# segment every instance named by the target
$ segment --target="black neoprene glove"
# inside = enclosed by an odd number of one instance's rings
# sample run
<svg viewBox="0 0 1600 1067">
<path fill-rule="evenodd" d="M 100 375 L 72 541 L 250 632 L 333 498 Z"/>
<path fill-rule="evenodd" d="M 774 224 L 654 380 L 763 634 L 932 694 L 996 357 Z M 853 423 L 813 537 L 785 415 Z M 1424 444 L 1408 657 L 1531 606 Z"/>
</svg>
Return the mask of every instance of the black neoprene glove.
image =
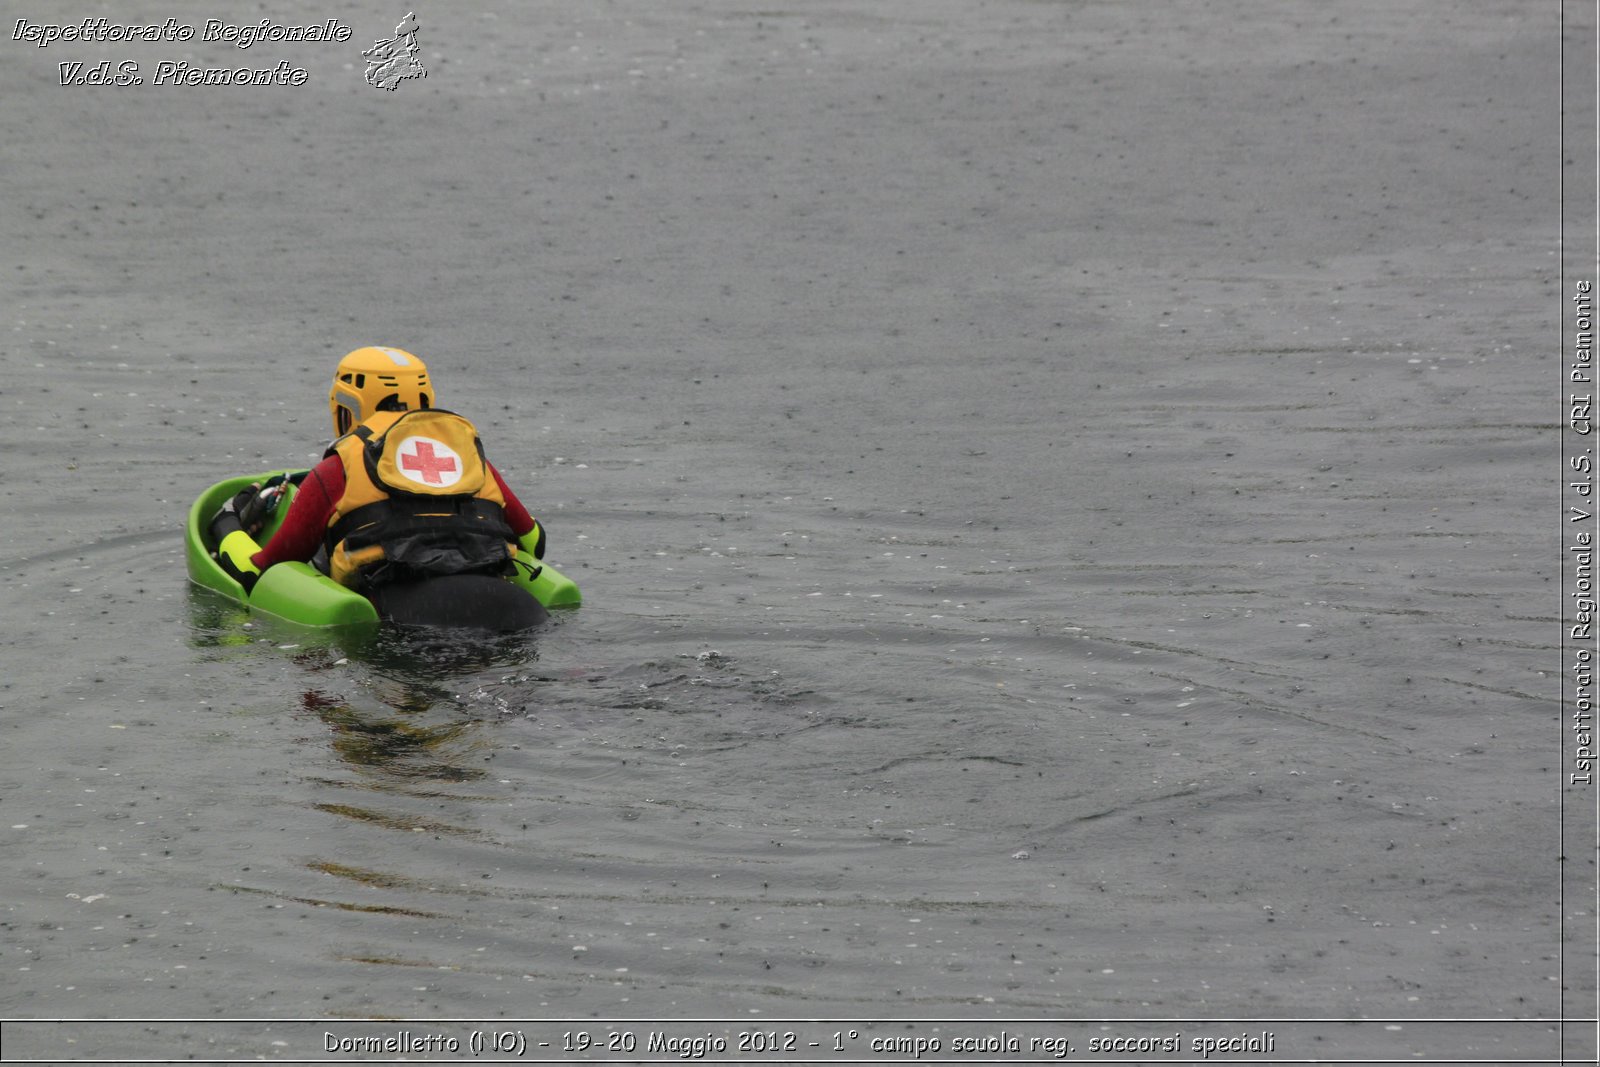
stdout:
<svg viewBox="0 0 1600 1067">
<path fill-rule="evenodd" d="M 214 540 L 219 543 L 226 534 L 234 529 L 242 529 L 253 538 L 257 536 L 274 513 L 283 491 L 275 486 L 263 491 L 259 484 L 252 484 L 224 503 L 213 518 L 210 527 Z"/>
</svg>

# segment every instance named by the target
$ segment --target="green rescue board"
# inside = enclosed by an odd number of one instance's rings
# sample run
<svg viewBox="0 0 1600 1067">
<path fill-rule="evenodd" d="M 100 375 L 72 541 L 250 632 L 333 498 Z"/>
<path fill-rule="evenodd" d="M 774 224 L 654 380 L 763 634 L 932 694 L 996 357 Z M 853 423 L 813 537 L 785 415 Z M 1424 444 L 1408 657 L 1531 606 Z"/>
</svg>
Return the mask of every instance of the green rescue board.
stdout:
<svg viewBox="0 0 1600 1067">
<path fill-rule="evenodd" d="M 193 582 L 248 607 L 252 612 L 270 615 L 302 626 L 321 627 L 375 626 L 380 620 L 370 600 L 338 583 L 305 562 L 283 562 L 268 568 L 249 593 L 214 560 L 208 532 L 211 519 L 224 502 L 248 486 L 288 472 L 267 472 L 259 475 L 239 476 L 215 484 L 199 496 L 189 510 L 185 534 L 188 575 Z M 524 590 L 548 609 L 578 606 L 582 600 L 577 584 L 558 571 L 519 550 L 516 576 L 506 579 Z M 271 538 L 288 509 L 297 487 L 291 485 L 259 539 L 263 543 Z M 536 576 L 529 577 L 529 568 L 537 568 Z"/>
</svg>

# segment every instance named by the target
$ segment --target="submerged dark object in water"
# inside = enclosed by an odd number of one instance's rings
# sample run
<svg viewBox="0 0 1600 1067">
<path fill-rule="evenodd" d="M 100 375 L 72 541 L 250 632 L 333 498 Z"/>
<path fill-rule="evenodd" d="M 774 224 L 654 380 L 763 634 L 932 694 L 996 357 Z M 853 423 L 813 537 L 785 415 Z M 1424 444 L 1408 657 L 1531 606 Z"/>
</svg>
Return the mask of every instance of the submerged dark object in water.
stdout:
<svg viewBox="0 0 1600 1067">
<path fill-rule="evenodd" d="M 464 574 L 430 578 L 415 582 L 390 584 L 376 589 L 370 597 L 381 619 L 400 624 L 479 629 L 507 633 L 522 630 L 538 624 L 548 617 L 547 610 L 536 598 L 510 580 L 486 575 Z"/>
</svg>

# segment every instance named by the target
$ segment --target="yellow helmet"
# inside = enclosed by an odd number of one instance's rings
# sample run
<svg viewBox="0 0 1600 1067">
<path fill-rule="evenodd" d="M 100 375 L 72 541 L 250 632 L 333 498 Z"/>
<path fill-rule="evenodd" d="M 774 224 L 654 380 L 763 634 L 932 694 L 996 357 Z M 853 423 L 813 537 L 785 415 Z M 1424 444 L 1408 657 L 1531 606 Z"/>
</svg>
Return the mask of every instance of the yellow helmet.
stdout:
<svg viewBox="0 0 1600 1067">
<path fill-rule="evenodd" d="M 352 351 L 341 360 L 334 374 L 329 400 L 335 435 L 342 436 L 380 410 L 418 410 L 434 407 L 434 396 L 425 365 L 418 357 L 397 348 L 370 346 Z"/>
</svg>

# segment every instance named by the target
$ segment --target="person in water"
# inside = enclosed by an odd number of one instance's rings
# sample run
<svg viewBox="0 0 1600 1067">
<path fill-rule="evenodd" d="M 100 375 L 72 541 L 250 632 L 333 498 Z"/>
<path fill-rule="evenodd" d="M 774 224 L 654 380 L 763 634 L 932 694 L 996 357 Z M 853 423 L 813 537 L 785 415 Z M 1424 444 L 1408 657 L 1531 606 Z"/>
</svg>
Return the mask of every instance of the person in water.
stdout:
<svg viewBox="0 0 1600 1067">
<path fill-rule="evenodd" d="M 485 457 L 474 426 L 460 415 L 438 408 L 425 364 L 413 354 L 390 347 L 364 347 L 347 354 L 337 366 L 328 398 L 335 436 L 319 464 L 304 475 L 279 528 L 264 547 L 253 540 L 276 509 L 279 487 L 253 485 L 225 503 L 210 524 L 220 566 L 249 591 L 264 570 L 282 561 L 305 561 L 372 600 L 381 616 L 398 621 L 516 630 L 540 621 L 545 611 L 533 597 L 507 580 L 518 547 L 542 560 L 545 532 Z"/>
</svg>

